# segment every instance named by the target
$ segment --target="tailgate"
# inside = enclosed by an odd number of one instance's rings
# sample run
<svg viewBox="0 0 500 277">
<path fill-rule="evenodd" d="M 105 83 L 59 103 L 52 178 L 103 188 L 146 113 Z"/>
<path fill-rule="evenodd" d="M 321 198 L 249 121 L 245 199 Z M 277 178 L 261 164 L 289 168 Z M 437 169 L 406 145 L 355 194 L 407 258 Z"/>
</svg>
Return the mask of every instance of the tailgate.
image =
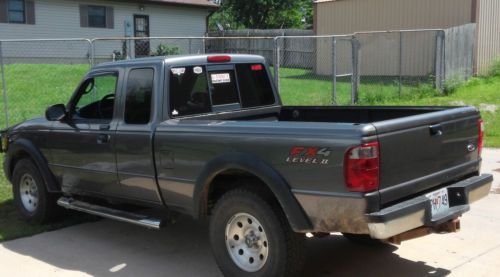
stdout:
<svg viewBox="0 0 500 277">
<path fill-rule="evenodd" d="M 380 190 L 381 204 L 383 205 L 396 200 L 400 200 L 408 196 L 431 189 L 442 184 L 455 180 L 479 170 L 480 161 L 477 147 L 479 131 L 478 127 L 479 113 L 475 108 L 469 107 L 451 108 L 446 110 L 373 123 L 376 129 L 380 146 Z"/>
</svg>

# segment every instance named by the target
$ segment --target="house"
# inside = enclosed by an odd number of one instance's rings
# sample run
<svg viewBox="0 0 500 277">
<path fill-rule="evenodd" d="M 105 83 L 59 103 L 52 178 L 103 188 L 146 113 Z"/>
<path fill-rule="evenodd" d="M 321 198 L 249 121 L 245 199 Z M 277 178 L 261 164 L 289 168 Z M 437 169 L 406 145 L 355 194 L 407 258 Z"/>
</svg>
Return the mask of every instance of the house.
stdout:
<svg viewBox="0 0 500 277">
<path fill-rule="evenodd" d="M 71 38 L 120 37 L 173 37 L 188 36 L 197 37 L 204 36 L 207 30 L 207 18 L 219 6 L 208 0 L 125 0 L 121 1 L 107 0 L 102 1 L 98 0 L 0 0 L 0 39 Z M 151 45 L 143 41 L 136 41 L 135 51 L 137 56 L 149 54 Z"/>
<path fill-rule="evenodd" d="M 444 29 L 470 23 L 477 23 L 475 54 L 474 64 L 476 72 L 480 74 L 486 73 L 492 60 L 500 55 L 500 0 L 495 0 L 315 0 L 314 5 L 314 29 L 316 35 L 347 34 L 356 32 L 410 29 Z M 415 51 L 430 38 L 421 38 L 415 42 Z"/>
</svg>

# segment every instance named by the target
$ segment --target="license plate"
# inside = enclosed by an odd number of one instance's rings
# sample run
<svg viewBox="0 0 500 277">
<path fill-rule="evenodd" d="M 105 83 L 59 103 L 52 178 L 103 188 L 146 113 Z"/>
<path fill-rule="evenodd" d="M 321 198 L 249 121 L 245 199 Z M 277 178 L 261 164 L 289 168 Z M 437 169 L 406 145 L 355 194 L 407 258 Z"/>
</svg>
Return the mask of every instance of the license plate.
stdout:
<svg viewBox="0 0 500 277">
<path fill-rule="evenodd" d="M 434 216 L 434 215 L 442 213 L 448 210 L 449 209 L 449 205 L 448 190 L 445 188 L 438 190 L 425 195 L 430 200 L 431 206 L 432 215 Z"/>
</svg>

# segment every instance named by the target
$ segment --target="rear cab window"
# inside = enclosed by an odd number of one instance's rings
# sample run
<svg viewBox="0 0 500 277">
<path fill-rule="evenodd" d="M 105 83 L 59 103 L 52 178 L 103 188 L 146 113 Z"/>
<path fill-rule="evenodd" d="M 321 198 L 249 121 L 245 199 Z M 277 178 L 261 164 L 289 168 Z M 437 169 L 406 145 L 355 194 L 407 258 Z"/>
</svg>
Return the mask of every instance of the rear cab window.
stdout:
<svg viewBox="0 0 500 277">
<path fill-rule="evenodd" d="M 270 80 L 264 65 L 259 63 L 253 64 L 245 64 L 231 64 L 188 66 L 184 67 L 172 67 L 169 72 L 170 106 L 170 117 L 177 117 L 202 114 L 213 112 L 236 110 L 273 105 L 276 101 Z"/>
</svg>

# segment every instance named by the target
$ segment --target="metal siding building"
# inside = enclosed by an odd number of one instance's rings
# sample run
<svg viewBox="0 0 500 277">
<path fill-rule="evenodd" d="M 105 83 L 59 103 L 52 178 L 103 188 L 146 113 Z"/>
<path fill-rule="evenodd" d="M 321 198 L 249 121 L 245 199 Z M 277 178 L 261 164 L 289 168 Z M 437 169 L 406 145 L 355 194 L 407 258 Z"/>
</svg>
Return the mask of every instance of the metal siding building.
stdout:
<svg viewBox="0 0 500 277">
<path fill-rule="evenodd" d="M 314 2 L 314 30 L 317 35 L 350 34 L 355 32 L 409 29 L 443 29 L 470 23 L 478 23 L 478 36 L 476 51 L 476 69 L 479 74 L 486 73 L 492 59 L 500 55 L 500 0 L 494 0 L 319 0 Z M 429 44 L 417 40 L 413 51 L 425 51 L 420 46 Z M 415 69 L 415 74 L 420 73 L 430 65 L 420 65 L 421 69 Z M 319 71 L 328 66 L 319 61 L 318 66 Z M 382 50 L 378 54 L 383 57 L 389 55 Z M 376 68 L 372 70 L 365 66 L 367 75 Z M 379 42 L 382 48 L 384 42 Z M 420 38 L 426 40 L 432 38 Z M 388 69 L 388 73 L 394 69 Z"/>
<path fill-rule="evenodd" d="M 478 28 L 477 31 L 477 43 L 476 60 L 477 72 L 480 74 L 486 74 L 492 61 L 500 58 L 500 0 L 478 0 L 477 15 Z"/>
</svg>

